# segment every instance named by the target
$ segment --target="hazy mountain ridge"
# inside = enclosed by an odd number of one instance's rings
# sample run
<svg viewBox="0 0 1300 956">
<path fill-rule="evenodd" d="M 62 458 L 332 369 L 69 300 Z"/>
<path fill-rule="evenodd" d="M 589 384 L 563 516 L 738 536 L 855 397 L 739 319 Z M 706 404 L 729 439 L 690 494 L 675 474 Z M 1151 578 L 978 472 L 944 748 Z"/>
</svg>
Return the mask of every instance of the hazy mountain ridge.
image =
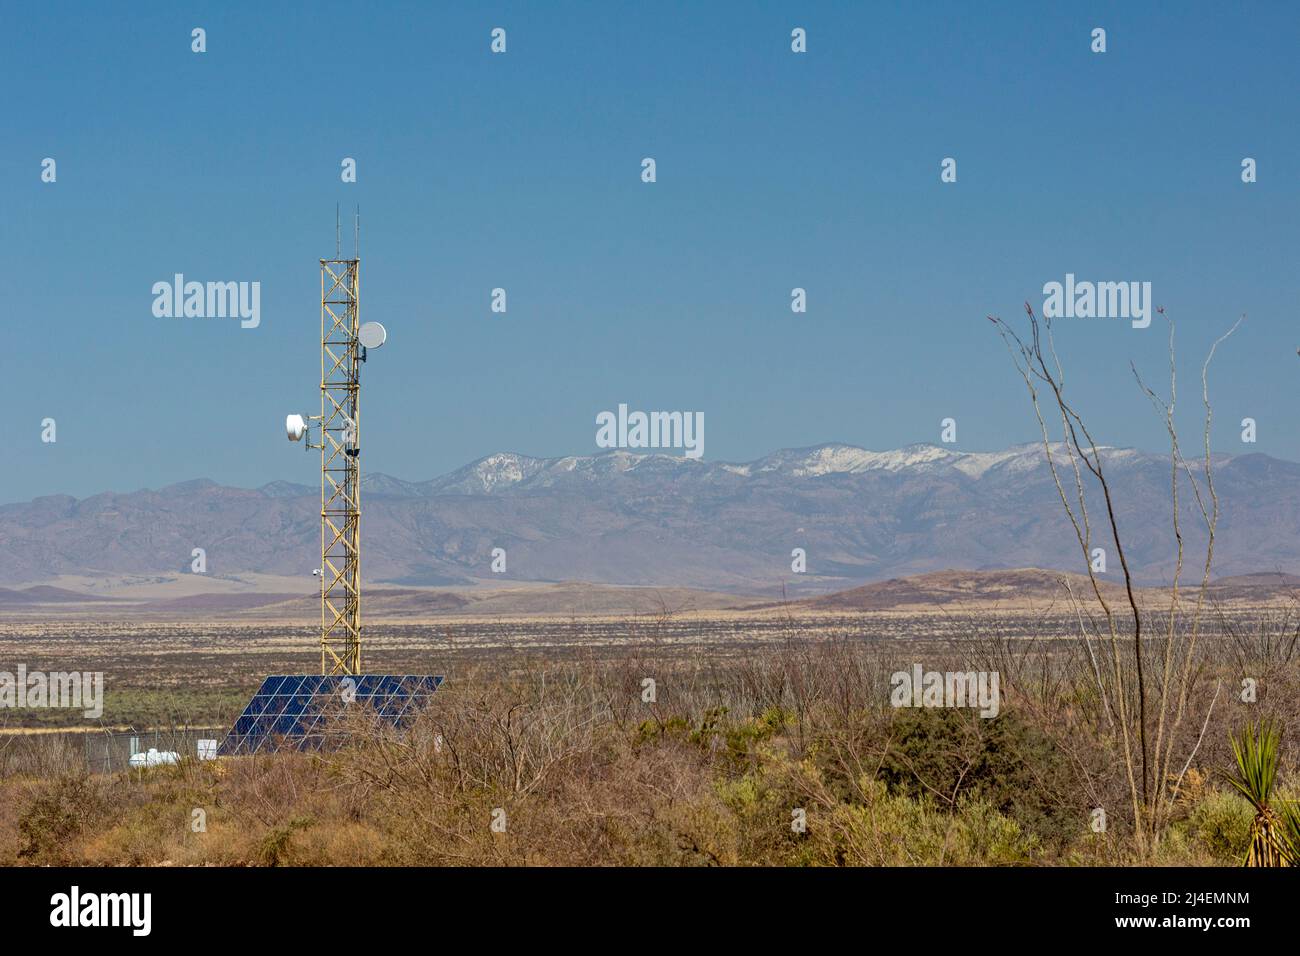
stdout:
<svg viewBox="0 0 1300 956">
<path fill-rule="evenodd" d="M 493 454 L 438 478 L 413 483 L 376 472 L 363 473 L 362 500 L 365 578 L 411 585 L 456 584 L 476 579 L 591 582 L 739 590 L 832 590 L 865 582 L 953 568 L 988 569 L 1038 567 L 1083 571 L 1080 549 L 1066 520 L 1041 445 L 1023 445 L 996 452 L 963 452 L 927 444 L 880 452 L 834 443 L 777 451 L 750 463 L 733 463 L 622 451 L 546 459 L 510 453 Z M 58 495 L 0 507 L 0 582 L 26 582 L 79 573 L 189 573 L 192 548 L 205 548 L 210 573 L 253 572 L 307 577 L 318 562 L 318 488 L 279 480 L 253 491 L 199 480 L 125 494 L 108 492 L 80 500 Z M 1223 507 L 1214 574 L 1300 571 L 1300 465 L 1259 454 L 1215 456 L 1216 484 Z M 1172 569 L 1174 542 L 1170 523 L 1168 456 L 1112 447 L 1103 451 L 1131 564 L 1140 580 L 1159 584 Z M 1191 555 L 1204 539 L 1190 493 L 1183 495 L 1185 539 Z M 491 574 L 491 551 L 506 548 L 507 573 Z M 808 574 L 791 573 L 792 549 L 806 550 Z M 1112 550 L 1097 512 L 1095 545 Z"/>
<path fill-rule="evenodd" d="M 540 459 L 514 453 L 494 453 L 440 478 L 419 482 L 406 482 L 381 473 L 363 475 L 363 492 L 401 497 L 429 497 L 441 494 L 488 494 L 556 487 L 618 476 L 686 478 L 712 482 L 734 477 L 752 478 L 770 475 L 803 478 L 864 474 L 872 471 L 940 473 L 950 469 L 976 479 L 993 469 L 1028 470 L 1046 464 L 1041 444 L 1018 445 L 1001 452 L 959 452 L 928 444 L 914 444 L 897 450 L 876 452 L 841 443 L 827 443 L 803 448 L 781 450 L 749 463 L 711 462 L 663 453 L 640 454 L 621 450 L 595 455 Z M 1118 465 L 1144 459 L 1164 460 L 1159 456 L 1133 449 L 1103 448 L 1103 463 Z M 1064 454 L 1064 446 L 1056 442 L 1052 453 Z M 1217 465 L 1230 460 L 1229 456 L 1215 455 Z"/>
</svg>

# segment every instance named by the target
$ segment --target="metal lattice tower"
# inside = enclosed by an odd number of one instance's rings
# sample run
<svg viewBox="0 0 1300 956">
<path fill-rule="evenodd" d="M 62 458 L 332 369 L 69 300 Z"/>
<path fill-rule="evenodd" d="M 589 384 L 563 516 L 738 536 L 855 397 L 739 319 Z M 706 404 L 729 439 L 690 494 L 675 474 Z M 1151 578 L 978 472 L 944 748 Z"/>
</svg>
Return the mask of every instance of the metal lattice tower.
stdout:
<svg viewBox="0 0 1300 956">
<path fill-rule="evenodd" d="M 400 730 L 444 680 L 440 675 L 363 675 L 361 662 L 360 565 L 359 373 L 370 352 L 385 345 L 388 330 L 379 322 L 359 322 L 359 212 L 355 220 L 354 256 L 342 259 L 336 217 L 336 258 L 321 260 L 321 410 L 319 415 L 287 414 L 284 431 L 289 442 L 305 441 L 305 449 L 321 451 L 321 567 L 312 572 L 321 578 L 321 676 L 270 675 L 231 728 L 217 752 L 226 755 L 278 750 L 282 741 L 297 750 L 329 749 L 349 739 L 347 727 L 331 726 L 354 703 Z M 350 695 L 339 694 L 346 684 Z"/>
<path fill-rule="evenodd" d="M 361 674 L 360 570 L 359 531 L 360 504 L 359 439 L 359 258 L 321 260 L 321 405 L 320 428 L 321 470 L 321 652 L 322 674 Z"/>
</svg>

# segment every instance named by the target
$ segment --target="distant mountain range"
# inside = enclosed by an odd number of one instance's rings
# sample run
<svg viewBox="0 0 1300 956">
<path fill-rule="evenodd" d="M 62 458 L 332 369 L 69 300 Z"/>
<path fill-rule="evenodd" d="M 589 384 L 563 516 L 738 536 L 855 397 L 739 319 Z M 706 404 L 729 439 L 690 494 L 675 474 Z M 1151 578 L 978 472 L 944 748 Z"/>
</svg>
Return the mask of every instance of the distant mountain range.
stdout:
<svg viewBox="0 0 1300 956">
<path fill-rule="evenodd" d="M 970 454 L 927 444 L 878 453 L 839 443 L 776 452 L 751 463 L 730 463 L 619 451 L 592 456 L 545 459 L 496 453 L 432 481 L 410 482 L 377 473 L 363 474 L 362 496 L 363 574 L 366 579 L 410 586 L 464 584 L 476 580 L 581 581 L 769 593 L 825 591 L 948 568 L 995 569 L 1035 567 L 1083 571 L 1083 560 L 1038 444 Z M 192 548 L 205 549 L 209 574 L 260 573 L 309 577 L 318 562 L 318 488 L 279 480 L 252 491 L 196 480 L 154 490 L 100 494 L 81 500 L 58 495 L 0 507 L 0 583 L 41 582 L 63 575 L 189 574 Z M 1300 572 L 1300 464 L 1257 454 L 1214 456 L 1215 480 L 1222 507 L 1214 573 Z M 1131 566 L 1143 583 L 1163 584 L 1173 569 L 1169 457 L 1131 449 L 1106 449 L 1104 457 Z M 1192 568 L 1205 536 L 1186 478 L 1182 479 L 1183 530 Z M 1120 572 L 1100 511 L 1094 512 L 1095 545 L 1107 549 L 1110 576 Z M 492 549 L 506 549 L 506 573 L 491 573 Z M 807 552 L 807 574 L 791 572 L 794 548 Z"/>
</svg>

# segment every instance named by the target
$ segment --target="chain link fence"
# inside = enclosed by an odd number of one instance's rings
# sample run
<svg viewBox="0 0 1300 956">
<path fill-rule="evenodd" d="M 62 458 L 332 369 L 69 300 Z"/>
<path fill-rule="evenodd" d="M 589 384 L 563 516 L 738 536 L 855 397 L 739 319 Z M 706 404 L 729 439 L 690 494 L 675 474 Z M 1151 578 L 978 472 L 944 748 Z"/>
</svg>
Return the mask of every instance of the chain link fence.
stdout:
<svg viewBox="0 0 1300 956">
<path fill-rule="evenodd" d="M 85 733 L 84 745 L 87 768 L 90 772 L 108 774 L 138 767 L 163 765 L 185 757 L 215 756 L 215 747 L 225 735 L 226 727 L 183 727 L 163 730 Z M 201 745 L 201 741 L 215 741 L 215 743 Z"/>
</svg>

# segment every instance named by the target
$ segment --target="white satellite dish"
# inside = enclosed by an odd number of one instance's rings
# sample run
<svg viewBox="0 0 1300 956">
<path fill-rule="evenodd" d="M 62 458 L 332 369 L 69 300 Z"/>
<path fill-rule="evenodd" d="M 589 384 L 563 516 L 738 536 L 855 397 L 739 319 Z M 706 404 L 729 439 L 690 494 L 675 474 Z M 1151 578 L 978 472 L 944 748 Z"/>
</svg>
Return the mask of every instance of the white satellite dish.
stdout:
<svg viewBox="0 0 1300 956">
<path fill-rule="evenodd" d="M 386 328 L 378 322 L 366 322 L 361 325 L 358 332 L 358 341 L 367 350 L 380 348 L 386 342 Z"/>
<path fill-rule="evenodd" d="M 286 431 L 288 439 L 295 442 L 301 440 L 306 432 L 307 428 L 306 423 L 302 415 L 296 414 L 291 414 L 286 417 Z"/>
</svg>

